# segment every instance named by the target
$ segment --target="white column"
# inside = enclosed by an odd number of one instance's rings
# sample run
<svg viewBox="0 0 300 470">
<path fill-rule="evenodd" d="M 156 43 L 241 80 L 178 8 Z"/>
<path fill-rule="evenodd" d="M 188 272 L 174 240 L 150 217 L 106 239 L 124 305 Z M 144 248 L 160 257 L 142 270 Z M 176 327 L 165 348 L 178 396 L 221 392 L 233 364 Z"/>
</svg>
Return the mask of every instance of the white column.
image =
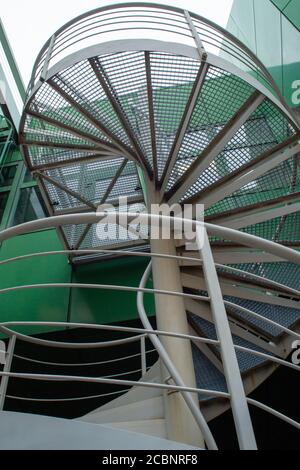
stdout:
<svg viewBox="0 0 300 470">
<path fill-rule="evenodd" d="M 168 439 L 204 448 L 204 442 L 200 430 L 184 400 L 179 392 L 165 392 L 165 406 L 167 430 Z M 157 325 L 157 329 L 184 334 L 189 334 L 188 323 L 183 298 L 179 297 L 156 294 L 155 298 Z M 190 341 L 178 338 L 162 337 L 160 339 L 184 382 L 186 386 L 192 387 L 196 387 L 195 374 Z M 177 260 L 158 258 L 154 257 L 152 263 L 153 278 L 154 288 L 159 289 L 182 292 L 182 286 L 179 266 Z M 151 240 L 151 248 L 152 252 L 172 255 L 176 255 L 174 240 L 163 240 Z M 162 368 L 162 373 L 163 379 L 168 378 L 168 373 L 165 368 Z M 197 395 L 195 393 L 195 403 L 199 404 Z"/>
</svg>

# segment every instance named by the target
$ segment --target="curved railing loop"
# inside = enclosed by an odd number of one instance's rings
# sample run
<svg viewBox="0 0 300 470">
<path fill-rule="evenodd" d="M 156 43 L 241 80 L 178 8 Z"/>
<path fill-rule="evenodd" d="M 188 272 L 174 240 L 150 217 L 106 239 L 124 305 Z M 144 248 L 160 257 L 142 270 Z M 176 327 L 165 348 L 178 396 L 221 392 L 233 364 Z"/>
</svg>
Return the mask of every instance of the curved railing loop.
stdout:
<svg viewBox="0 0 300 470">
<path fill-rule="evenodd" d="M 71 20 L 56 31 L 46 42 L 39 53 L 35 62 L 27 92 L 28 98 L 38 80 L 44 80 L 50 67 L 74 51 L 82 49 L 88 45 L 118 38 L 122 32 L 125 37 L 134 32 L 134 37 L 138 40 L 140 36 L 151 35 L 155 38 L 158 33 L 170 41 L 184 42 L 198 48 L 201 54 L 205 52 L 206 48 L 222 52 L 230 60 L 236 63 L 242 68 L 258 78 L 282 100 L 281 93 L 272 76 L 267 69 L 254 53 L 237 38 L 225 29 L 211 21 L 195 13 L 174 6 L 139 2 L 131 2 L 122 4 L 110 5 L 87 12 Z"/>
</svg>

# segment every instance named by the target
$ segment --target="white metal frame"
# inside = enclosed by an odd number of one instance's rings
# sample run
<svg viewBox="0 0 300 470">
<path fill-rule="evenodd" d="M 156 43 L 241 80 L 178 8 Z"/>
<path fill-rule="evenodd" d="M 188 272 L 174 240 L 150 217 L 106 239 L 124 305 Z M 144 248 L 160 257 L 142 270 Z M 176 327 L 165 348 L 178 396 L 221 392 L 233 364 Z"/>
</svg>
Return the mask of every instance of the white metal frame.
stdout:
<svg viewBox="0 0 300 470">
<path fill-rule="evenodd" d="M 207 236 L 205 234 L 204 247 L 200 242 L 199 230 L 205 228 L 210 233 L 236 240 L 243 244 L 256 248 L 263 249 L 281 257 L 300 264 L 300 253 L 296 251 L 267 240 L 262 240 L 257 237 L 230 229 L 195 221 L 185 220 L 197 229 L 197 239 L 208 289 L 210 296 L 206 297 L 190 294 L 166 291 L 161 291 L 157 289 L 146 289 L 145 286 L 151 267 L 150 263 L 143 276 L 139 287 L 117 286 L 85 284 L 42 284 L 27 286 L 18 286 L 0 290 L 0 294 L 21 289 L 68 287 L 125 290 L 137 292 L 138 311 L 145 329 L 135 329 L 115 327 L 116 330 L 140 332 L 141 336 L 135 339 L 141 341 L 141 348 L 143 357 L 143 338 L 148 335 L 168 370 L 176 385 L 154 384 L 139 382 L 137 386 L 156 386 L 163 389 L 177 390 L 181 392 L 204 436 L 209 448 L 216 448 L 215 442 L 200 411 L 196 405 L 191 394 L 205 392 L 194 388 L 186 387 L 164 348 L 159 338 L 162 334 L 177 337 L 213 345 L 221 345 L 223 364 L 230 394 L 226 394 L 218 392 L 211 393 L 215 396 L 230 398 L 234 414 L 238 438 L 242 449 L 255 449 L 255 439 L 249 414 L 247 403 L 260 407 L 298 427 L 299 424 L 275 411 L 270 411 L 266 406 L 247 399 L 244 392 L 240 373 L 237 364 L 235 350 L 250 352 L 255 355 L 277 364 L 286 366 L 299 371 L 300 367 L 279 358 L 254 350 L 234 345 L 232 339 L 224 302 L 222 296 L 216 271 Z M 143 304 L 143 296 L 144 292 L 153 292 L 166 295 L 177 295 L 196 300 L 202 300 L 211 304 L 215 325 L 217 329 L 219 341 L 189 335 L 175 334 L 171 332 L 163 332 L 154 330 L 148 320 Z M 54 217 L 31 222 L 5 230 L 0 233 L 0 241 L 7 239 L 18 234 L 47 227 L 60 226 L 67 223 L 98 222 L 104 217 L 105 213 L 96 214 L 92 213 Z M 8 377 L 25 377 L 37 380 L 73 380 L 74 376 L 62 376 L 38 374 L 16 374 L 10 372 L 11 359 L 6 369 L 0 374 L 5 380 L 1 389 L 2 405 L 5 395 Z M 19 338 L 36 343 L 48 344 L 48 342 L 12 331 L 9 326 L 23 324 L 20 322 L 0 324 L 0 330 L 14 338 Z M 110 378 L 95 379 L 87 377 L 76 377 L 80 381 L 94 381 L 100 383 L 112 383 L 132 386 L 134 382 Z M 143 214 L 145 221 L 155 221 L 168 220 L 172 223 L 176 222 L 175 218 L 160 215 Z M 50 322 L 23 322 L 27 325 L 56 325 Z M 74 347 L 74 344 L 49 342 L 52 346 L 69 347 Z M 117 340 L 109 344 L 122 344 L 133 340 L 131 337 L 124 340 Z M 295 332 L 273 322 L 277 326 L 281 327 L 284 332 L 295 336 Z M 75 345 L 77 347 L 101 347 L 93 343 Z M 3 264 L 23 258 L 17 257 L 11 260 L 4 260 Z M 80 326 L 91 327 L 91 325 L 71 324 L 72 327 Z M 142 359 L 142 371 L 145 372 L 145 359 Z M 148 254 L 150 256 L 157 256 L 168 257 L 168 255 Z M 138 215 L 129 212 L 128 216 L 133 218 Z M 109 326 L 105 327 L 97 325 L 98 328 L 114 329 Z M 145 255 L 140 253 L 134 253 L 138 256 Z M 55 323 L 62 327 L 63 323 Z M 32 255 L 24 255 L 24 258 Z"/>
</svg>

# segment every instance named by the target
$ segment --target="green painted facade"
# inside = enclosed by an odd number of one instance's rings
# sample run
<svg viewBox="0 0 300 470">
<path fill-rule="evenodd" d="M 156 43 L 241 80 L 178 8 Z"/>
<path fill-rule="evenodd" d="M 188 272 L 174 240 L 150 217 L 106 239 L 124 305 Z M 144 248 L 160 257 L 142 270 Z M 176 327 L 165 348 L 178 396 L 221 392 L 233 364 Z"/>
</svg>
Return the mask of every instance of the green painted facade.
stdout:
<svg viewBox="0 0 300 470">
<path fill-rule="evenodd" d="M 228 24 L 227 29 L 236 36 L 254 52 L 269 70 L 283 94 L 289 106 L 294 107 L 300 107 L 300 4 L 299 0 L 235 0 L 233 5 Z"/>
</svg>

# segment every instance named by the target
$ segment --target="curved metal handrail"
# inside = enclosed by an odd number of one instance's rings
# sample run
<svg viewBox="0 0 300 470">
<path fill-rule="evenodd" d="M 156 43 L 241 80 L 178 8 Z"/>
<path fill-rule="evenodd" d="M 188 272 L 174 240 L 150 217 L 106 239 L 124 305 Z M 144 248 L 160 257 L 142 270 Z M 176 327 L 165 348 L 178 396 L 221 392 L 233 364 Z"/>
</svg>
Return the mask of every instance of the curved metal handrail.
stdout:
<svg viewBox="0 0 300 470">
<path fill-rule="evenodd" d="M 138 354 L 133 354 L 112 359 L 108 360 L 95 362 L 75 363 L 59 363 L 55 362 L 45 361 L 38 360 L 23 356 L 15 354 L 14 355 L 15 358 L 25 361 L 44 365 L 48 365 L 62 367 L 81 367 L 88 366 L 86 367 L 107 364 L 109 364 L 134 358 L 138 357 L 142 354 L 140 353 L 136 353 Z M 157 350 L 153 349 L 151 350 L 145 351 L 145 355 L 150 354 L 156 351 Z"/>
<path fill-rule="evenodd" d="M 61 255 L 69 255 L 76 256 L 94 254 L 116 254 L 124 256 L 143 257 L 155 258 L 172 259 L 180 261 L 188 261 L 196 265 L 194 266 L 202 265 L 201 259 L 186 256 L 170 255 L 151 252 L 152 253 L 144 252 L 137 252 L 124 250 L 104 249 L 82 249 L 51 251 L 32 253 L 2 260 L 0 262 L 0 266 L 19 261 L 32 258 L 39 257 Z M 300 291 L 265 277 L 260 276 L 256 274 L 244 271 L 235 267 L 217 263 L 215 263 L 216 268 L 242 275 L 254 280 L 267 282 L 270 287 L 282 290 L 290 294 L 291 296 L 300 297 Z"/>
<path fill-rule="evenodd" d="M 153 223 L 170 222 L 172 229 L 180 224 L 184 224 L 191 229 L 198 227 L 205 227 L 209 235 L 223 239 L 229 240 L 248 247 L 266 251 L 278 257 L 295 264 L 300 264 L 300 252 L 286 246 L 281 245 L 270 240 L 264 239 L 251 234 L 226 227 L 215 225 L 210 223 L 183 218 L 166 216 L 166 215 L 142 213 L 136 212 L 123 212 L 115 214 L 116 223 L 127 215 L 128 224 L 137 219 L 144 225 Z M 0 242 L 12 237 L 22 234 L 48 228 L 56 228 L 64 225 L 83 224 L 106 224 L 107 213 L 103 212 L 89 212 L 87 213 L 81 213 L 53 216 L 28 222 L 8 228 L 0 232 Z M 122 220 L 119 225 L 122 225 Z"/>
<path fill-rule="evenodd" d="M 84 327 L 88 328 L 95 327 L 99 329 L 113 329 L 121 331 L 130 331 L 141 335 L 105 343 L 66 343 L 68 347 L 89 347 L 101 344 L 101 346 L 126 342 L 136 341 L 143 337 L 148 336 L 151 340 L 173 379 L 176 385 L 155 384 L 116 379 L 110 377 L 96 378 L 60 375 L 34 374 L 22 374 L 6 372 L 0 373 L 1 377 L 31 378 L 35 380 L 72 381 L 70 380 L 91 382 L 143 386 L 155 386 L 159 388 L 166 388 L 180 391 L 183 396 L 202 432 L 209 448 L 216 448 L 215 442 L 201 413 L 195 405 L 192 395 L 194 393 L 211 393 L 207 390 L 186 387 L 167 354 L 159 338 L 164 335 L 198 341 L 209 344 L 220 345 L 219 341 L 187 335 L 153 330 L 145 312 L 143 304 L 143 296 L 145 292 L 158 293 L 163 293 L 167 295 L 176 295 L 187 296 L 206 301 L 210 301 L 209 297 L 144 288 L 152 265 L 149 265 L 138 288 L 133 287 L 98 285 L 86 285 L 90 288 L 110 288 L 137 292 L 138 309 L 144 328 L 140 329 L 127 327 L 112 327 L 108 325 L 98 325 L 66 323 L 68 327 Z M 252 247 L 262 249 L 293 262 L 300 264 L 300 253 L 296 251 L 242 232 L 201 222 L 184 219 L 184 221 L 196 227 L 205 227 L 212 235 L 222 236 Z M 58 216 L 28 223 L 8 229 L 0 233 L 0 240 L 4 240 L 17 234 L 27 232 L 29 228 L 37 230 L 44 226 L 58 226 L 69 223 L 80 223 L 82 219 L 100 223 L 106 213 L 93 214 L 80 214 L 64 216 Z M 33 325 L 64 325 L 60 322 L 5 322 L 0 325 L 0 331 L 7 333 L 11 337 L 15 337 L 45 345 L 48 341 L 33 338 L 11 330 L 8 326 Z M 299 371 L 300 367 L 278 358 L 264 353 L 234 344 L 236 350 L 259 356 L 269 361 L 292 368 Z M 149 214 L 142 214 L 145 220 L 153 222 L 168 220 L 174 223 L 179 219 L 168 216 Z M 20 286 L 4 289 L 2 293 L 24 288 L 47 287 L 64 287 L 64 284 L 42 284 L 29 286 Z M 298 427 L 298 423 L 272 409 L 274 415 Z M 248 403 L 271 412 L 266 405 L 257 403 L 248 399 Z M 221 392 L 212 392 L 212 396 L 228 398 L 228 394 Z M 135 218 L 142 215 L 128 213 L 129 218 Z M 64 344 L 50 341 L 53 347 Z M 288 332 L 291 331 L 280 325 L 275 324 Z M 230 305 L 239 308 L 235 304 L 229 303 Z M 78 284 L 83 288 L 85 285 Z"/>
<path fill-rule="evenodd" d="M 28 97 L 34 86 L 40 78 L 44 79 L 49 68 L 70 53 L 75 46 L 83 48 L 94 38 L 96 43 L 100 41 L 115 39 L 115 35 L 121 31 L 128 33 L 132 31 L 136 33 L 143 31 L 143 38 L 147 32 L 165 33 L 170 41 L 174 42 L 174 39 L 179 39 L 199 48 L 199 40 L 203 47 L 212 47 L 221 50 L 230 59 L 238 63 L 258 77 L 280 97 L 281 93 L 268 70 L 252 51 L 237 38 L 225 29 L 211 21 L 195 13 L 173 6 L 139 2 L 130 2 L 128 3 L 109 5 L 89 11 L 69 21 L 55 32 L 46 42 L 38 55 L 34 65 L 31 78 L 27 92 Z"/>
</svg>

